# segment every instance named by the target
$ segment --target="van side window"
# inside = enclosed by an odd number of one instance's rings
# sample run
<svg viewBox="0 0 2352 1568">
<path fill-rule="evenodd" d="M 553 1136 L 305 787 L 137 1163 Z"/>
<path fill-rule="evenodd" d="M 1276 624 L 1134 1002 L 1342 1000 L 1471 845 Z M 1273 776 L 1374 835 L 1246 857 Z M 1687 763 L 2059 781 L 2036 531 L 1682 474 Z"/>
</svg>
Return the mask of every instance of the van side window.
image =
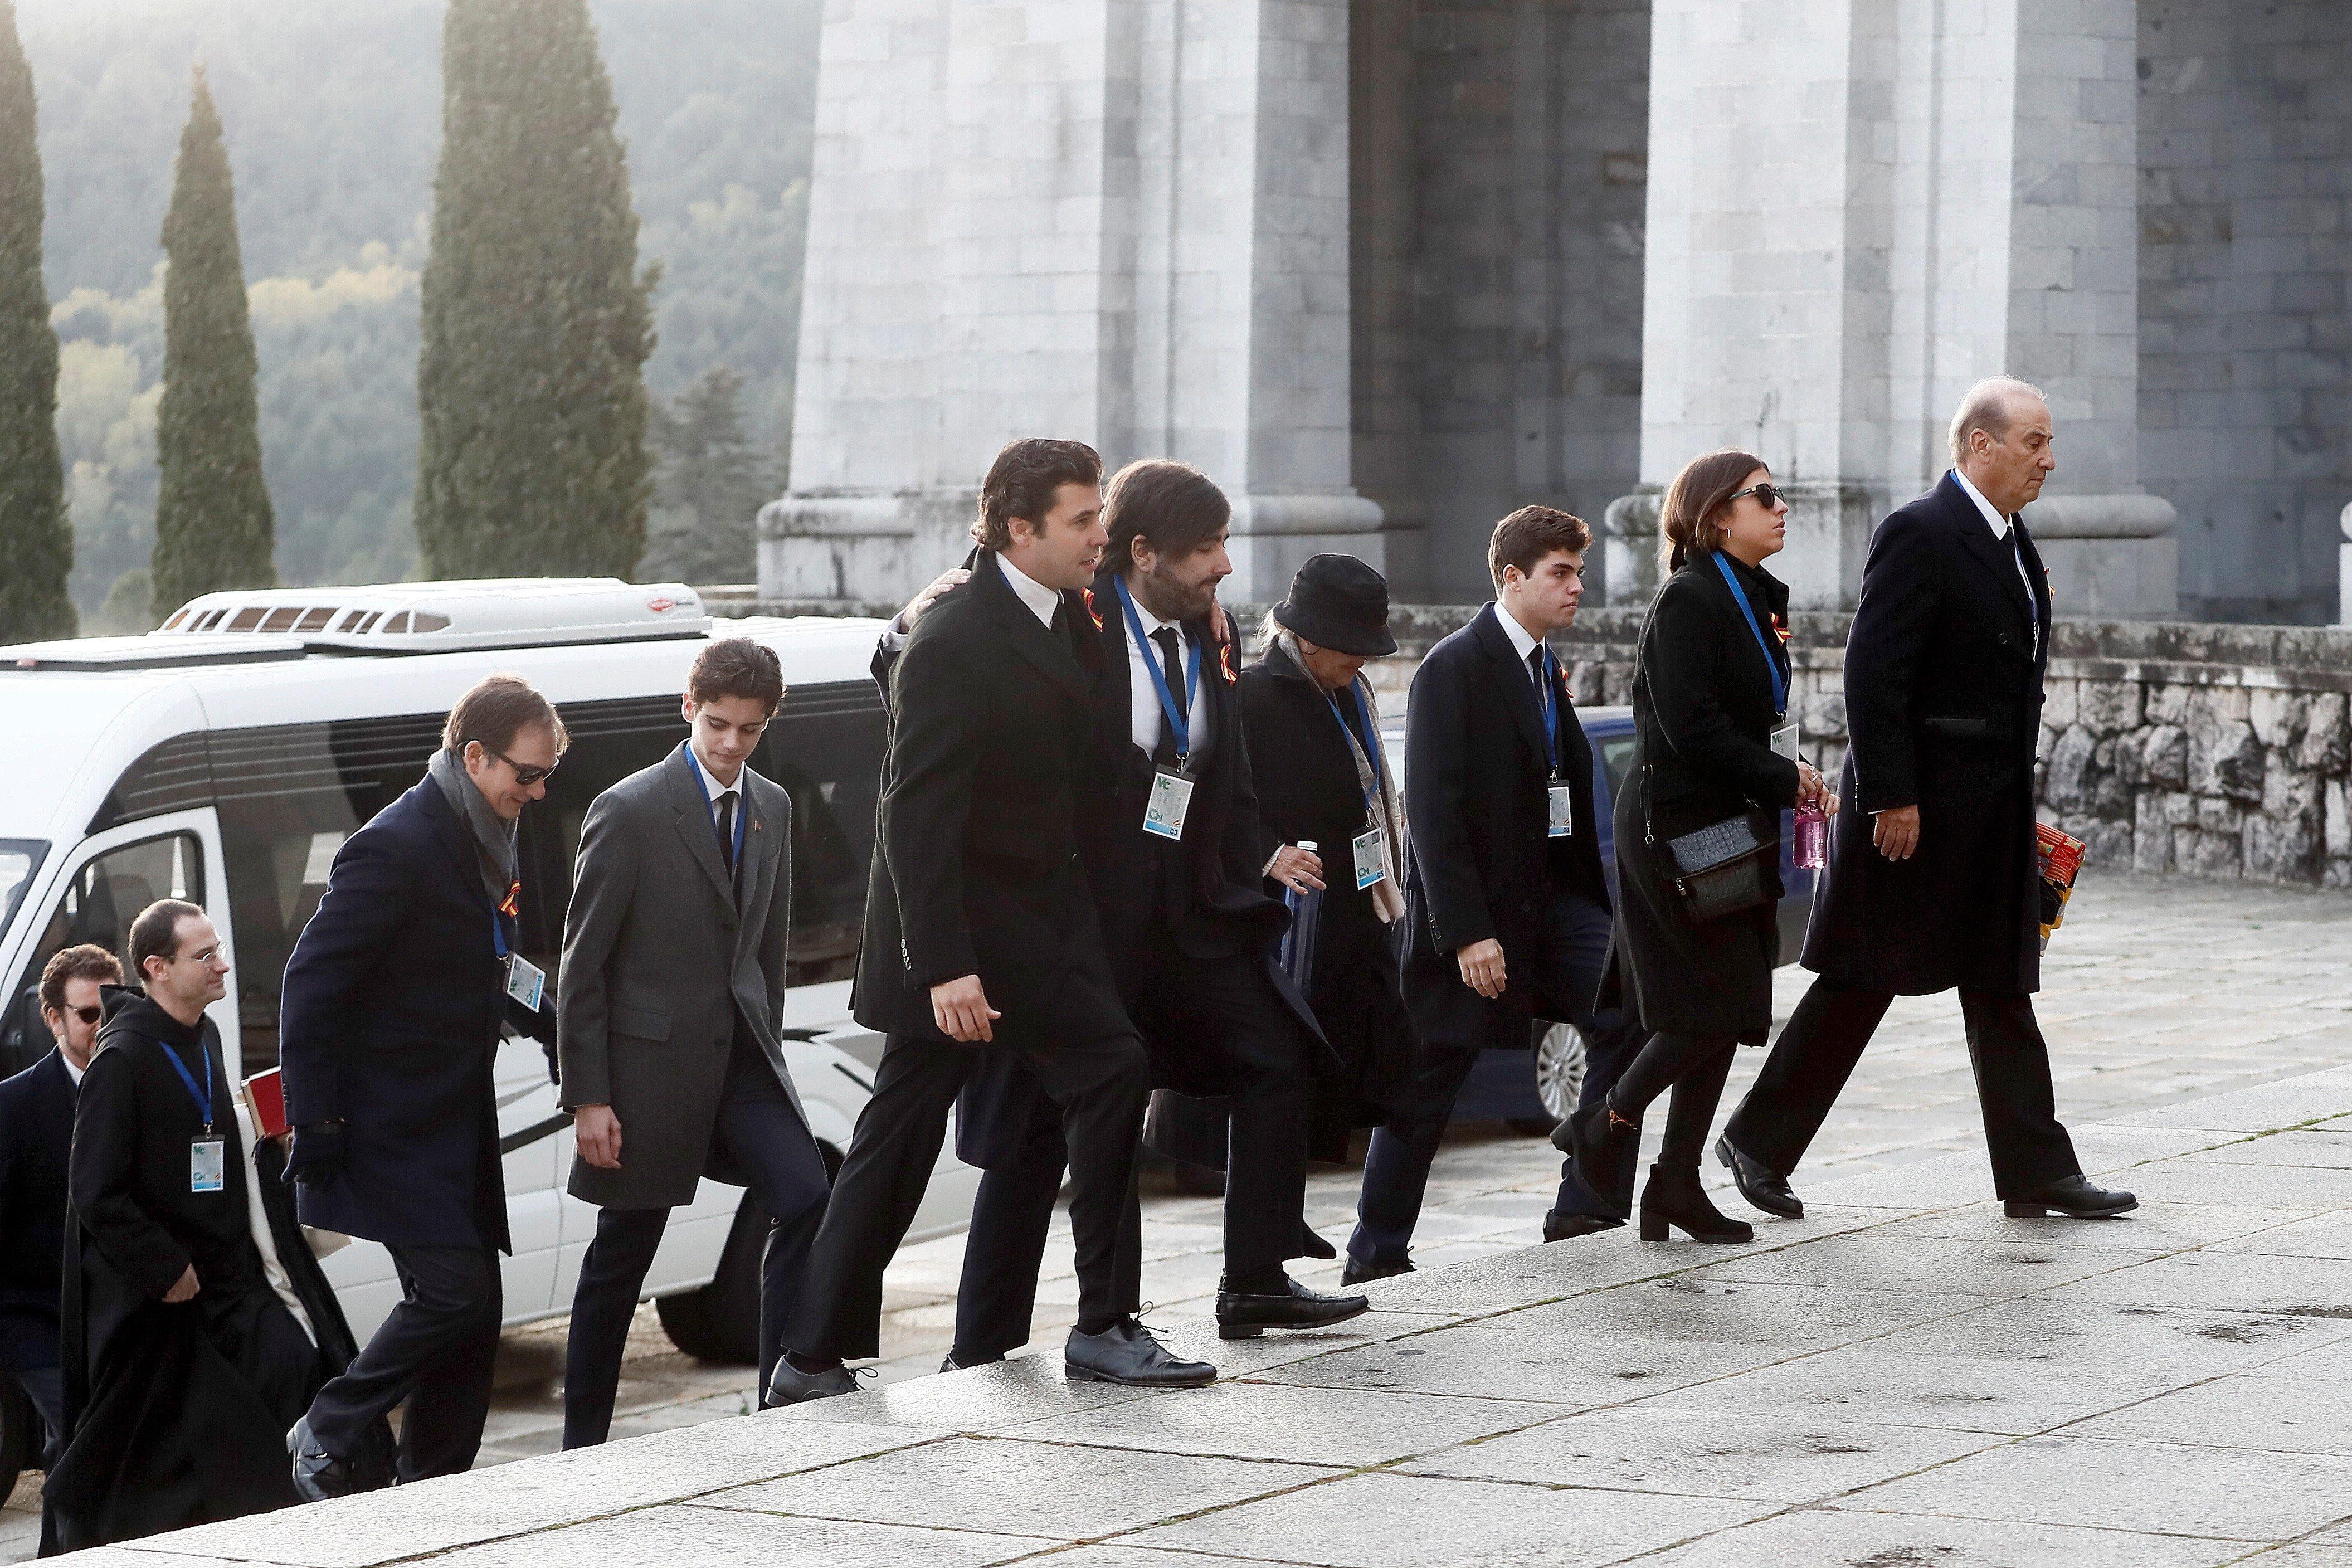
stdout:
<svg viewBox="0 0 2352 1568">
<path fill-rule="evenodd" d="M 93 942 L 120 956 L 126 952 L 129 927 L 139 913 L 160 898 L 178 898 L 202 905 L 206 901 L 200 840 L 191 834 L 175 833 L 120 847 L 94 858 L 74 873 L 50 910 L 26 965 L 10 993 L 11 1003 L 0 1026 L 0 1074 L 22 1069 L 47 1053 L 55 1043 L 40 1016 L 37 995 L 39 977 L 49 958 L 68 946 Z M 243 954 L 232 948 L 231 962 L 241 964 Z"/>
</svg>

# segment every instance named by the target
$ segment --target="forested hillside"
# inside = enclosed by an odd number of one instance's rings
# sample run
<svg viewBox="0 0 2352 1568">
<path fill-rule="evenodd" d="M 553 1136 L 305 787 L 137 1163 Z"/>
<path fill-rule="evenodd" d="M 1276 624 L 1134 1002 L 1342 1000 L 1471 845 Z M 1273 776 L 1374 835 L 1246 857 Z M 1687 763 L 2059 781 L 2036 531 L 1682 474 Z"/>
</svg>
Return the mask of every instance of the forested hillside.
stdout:
<svg viewBox="0 0 2352 1568">
<path fill-rule="evenodd" d="M 418 295 L 441 114 L 439 0 L 20 0 L 20 26 L 37 88 L 48 205 L 46 270 L 62 348 L 58 416 L 78 546 L 72 589 L 86 613 L 98 610 L 116 578 L 148 563 L 155 503 L 154 424 L 163 351 L 159 237 L 194 64 L 205 64 L 226 133 L 260 373 L 261 439 L 277 524 L 277 570 L 286 583 L 394 578 L 415 569 L 408 506 L 415 463 Z M 662 267 L 648 389 L 668 401 L 719 364 L 741 377 L 744 431 L 764 473 L 777 472 L 790 407 L 820 0 L 589 0 L 617 97 L 646 260 Z"/>
</svg>

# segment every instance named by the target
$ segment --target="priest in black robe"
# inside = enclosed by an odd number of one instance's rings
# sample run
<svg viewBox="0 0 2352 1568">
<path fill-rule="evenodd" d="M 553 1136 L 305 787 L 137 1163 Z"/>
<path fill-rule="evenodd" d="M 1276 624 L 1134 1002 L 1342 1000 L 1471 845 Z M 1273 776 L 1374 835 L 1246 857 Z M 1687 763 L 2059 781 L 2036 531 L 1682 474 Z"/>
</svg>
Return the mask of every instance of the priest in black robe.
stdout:
<svg viewBox="0 0 2352 1568">
<path fill-rule="evenodd" d="M 63 1327 L 68 1446 L 45 1484 L 44 1552 L 74 1551 L 295 1503 L 283 1436 L 304 1411 L 324 1372 L 318 1348 L 271 1288 L 250 1226 L 245 1154 L 217 1031 L 203 1009 L 224 995 L 228 967 L 215 927 L 194 904 L 163 900 L 132 923 L 129 950 L 147 994 L 113 993 L 77 1104 L 70 1166 Z"/>
</svg>

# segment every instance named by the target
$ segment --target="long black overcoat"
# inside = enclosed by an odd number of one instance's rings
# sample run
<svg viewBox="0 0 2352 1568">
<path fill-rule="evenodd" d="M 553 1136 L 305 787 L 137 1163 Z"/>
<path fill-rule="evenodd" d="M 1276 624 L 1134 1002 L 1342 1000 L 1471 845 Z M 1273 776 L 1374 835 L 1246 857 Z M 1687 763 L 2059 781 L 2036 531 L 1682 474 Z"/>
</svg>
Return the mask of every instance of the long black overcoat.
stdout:
<svg viewBox="0 0 2352 1568">
<path fill-rule="evenodd" d="M 1079 797 L 1099 787 L 1088 663 L 1099 649 L 1076 628 L 1087 625 L 1083 595 L 1063 594 L 1064 635 L 1053 635 L 1013 593 L 991 552 L 982 552 L 968 586 L 941 599 L 926 613 L 889 672 L 891 727 L 853 1008 L 858 1022 L 887 1035 L 946 1042 L 930 1012 L 929 986 L 976 973 L 995 1011 L 995 1038 L 1008 1045 L 1091 1042 L 1125 1035 L 1132 1027 L 1119 1001 L 1079 852 Z"/>
<path fill-rule="evenodd" d="M 1528 1047 L 1534 1017 L 1563 1022 L 1591 999 L 1545 995 L 1528 979 L 1549 885 L 1565 884 L 1608 909 L 1610 901 L 1595 840 L 1590 746 L 1562 677 L 1555 715 L 1560 768 L 1571 789 L 1574 833 L 1562 840 L 1549 837 L 1547 785 L 1550 764 L 1533 684 L 1491 602 L 1471 623 L 1433 647 L 1414 677 L 1408 708 L 1405 812 L 1409 827 L 1404 994 L 1427 1049 Z M 1483 998 L 1460 979 L 1456 950 L 1490 938 L 1499 940 L 1506 954 L 1507 985 L 1499 999 Z"/>
<path fill-rule="evenodd" d="M 54 1049 L 32 1066 L 0 1083 L 0 1368 L 20 1370 L 58 1365 L 60 1275 L 68 1189 L 67 1175 L 76 1092 L 60 1050 Z"/>
<path fill-rule="evenodd" d="M 1916 995 L 1958 987 L 2017 995 L 2039 989 L 2038 875 L 2032 773 L 2051 637 L 2047 573 L 2021 517 L 2013 521 L 2014 556 L 1948 472 L 1933 490 L 1891 513 L 1874 532 L 1848 644 L 1844 679 L 1851 744 L 1841 786 L 1847 806 L 1832 828 L 1826 877 L 1815 898 L 1801 963 L 1822 976 L 1869 990 Z M 1920 813 L 1920 844 L 1911 859 L 1890 862 L 1871 843 L 1871 813 L 1916 804 Z"/>
<path fill-rule="evenodd" d="M 1613 824 L 1619 896 L 1605 997 L 1621 999 L 1651 1032 L 1733 1036 L 1759 1044 L 1770 1026 L 1772 974 L 1780 952 L 1775 904 L 1693 925 L 1666 878 L 1664 841 L 1741 813 L 1790 806 L 1797 796 L 1798 767 L 1769 747 L 1777 718 L 1772 671 L 1787 677 L 1790 662 L 1777 626 L 1786 626 L 1787 589 L 1766 571 L 1707 553 L 1675 571 L 1654 597 L 1641 636 L 1632 700 L 1636 724 L 1635 759 L 1616 801 Z M 1738 573 L 1756 620 L 1754 630 L 1734 597 L 1717 559 Z M 1780 891 L 1776 852 L 1768 873 L 1775 901 Z"/>
<path fill-rule="evenodd" d="M 330 1182 L 299 1184 L 297 1197 L 303 1224 L 398 1246 L 510 1247 L 497 1123 L 493 1065 L 509 1008 L 476 842 L 436 782 L 427 775 L 355 833 L 338 850 L 320 907 L 299 935 L 284 973 L 280 1052 L 288 1114 L 293 1126 L 337 1117 L 346 1121 L 346 1162 Z M 530 1027 L 552 1027 L 551 1007 Z"/>
<path fill-rule="evenodd" d="M 1314 841 L 1325 863 L 1325 883 L 1308 1001 L 1342 1068 L 1318 1080 L 1315 1142 L 1318 1157 L 1334 1157 L 1349 1129 L 1393 1122 L 1405 1110 L 1419 1036 L 1404 1002 L 1394 935 L 1375 912 L 1370 892 L 1355 888 L 1350 841 L 1367 827 L 1367 805 L 1350 748 L 1330 699 L 1277 644 L 1239 675 L 1243 729 L 1256 784 L 1261 839 L 1255 857 L 1262 867 L 1280 846 Z M 1376 750 L 1374 766 L 1386 766 Z"/>
</svg>

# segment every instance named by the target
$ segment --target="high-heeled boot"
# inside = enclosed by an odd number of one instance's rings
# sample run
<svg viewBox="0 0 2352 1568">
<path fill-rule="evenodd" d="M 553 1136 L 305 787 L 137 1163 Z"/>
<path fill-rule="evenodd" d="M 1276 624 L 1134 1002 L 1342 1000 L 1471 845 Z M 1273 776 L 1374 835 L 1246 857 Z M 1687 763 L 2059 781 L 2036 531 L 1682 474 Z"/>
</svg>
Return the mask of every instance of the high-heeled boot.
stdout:
<svg viewBox="0 0 2352 1568">
<path fill-rule="evenodd" d="M 1746 1222 L 1731 1219 L 1717 1209 L 1702 1186 L 1696 1165 L 1672 1166 L 1654 1163 L 1641 1196 L 1640 1237 L 1645 1241 L 1666 1241 L 1670 1225 L 1680 1227 L 1696 1241 L 1718 1244 L 1742 1244 L 1754 1240 L 1754 1227 Z"/>
<path fill-rule="evenodd" d="M 1571 1156 L 1570 1174 L 1579 1185 L 1611 1214 L 1622 1220 L 1633 1206 L 1630 1182 L 1620 1187 L 1616 1173 L 1626 1165 L 1628 1142 L 1637 1144 L 1641 1135 L 1640 1121 L 1622 1116 L 1604 1098 L 1573 1113 L 1563 1125 L 1567 1137 L 1565 1151 Z M 1555 1134 L 1555 1146 L 1562 1142 Z"/>
</svg>

